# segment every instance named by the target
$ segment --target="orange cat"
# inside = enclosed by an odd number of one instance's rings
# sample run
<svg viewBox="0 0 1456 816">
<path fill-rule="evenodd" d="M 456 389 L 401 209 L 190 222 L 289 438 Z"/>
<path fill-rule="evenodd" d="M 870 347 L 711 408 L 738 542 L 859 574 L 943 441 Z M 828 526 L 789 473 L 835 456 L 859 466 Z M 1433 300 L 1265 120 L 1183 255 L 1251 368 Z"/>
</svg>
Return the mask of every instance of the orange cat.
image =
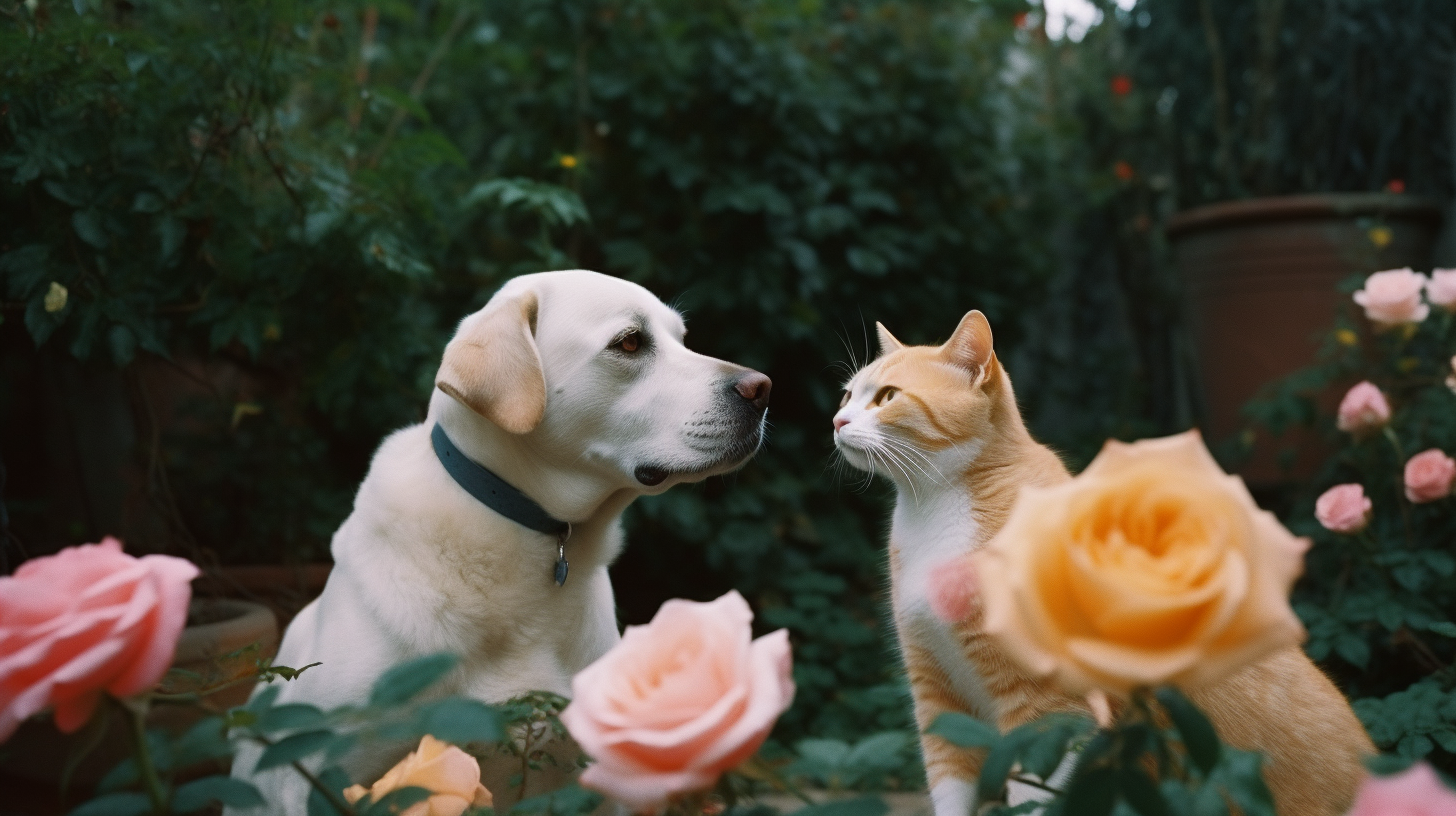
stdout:
<svg viewBox="0 0 1456 816">
<path fill-rule="evenodd" d="M 940 347 L 906 347 L 877 324 L 882 355 L 853 376 L 834 420 L 835 446 L 854 467 L 891 478 L 898 489 L 889 546 L 893 612 L 914 700 L 915 716 L 922 732 L 944 711 L 961 711 L 994 723 L 1004 731 L 1050 711 L 1085 710 L 1085 704 L 1020 670 L 981 633 L 979 608 L 963 623 L 945 624 L 929 610 L 929 571 L 951 558 L 981 546 L 1000 530 L 1022 485 L 1052 485 L 1072 478 L 1058 457 L 1031 437 L 1020 416 L 1009 379 L 993 351 L 991 328 L 982 313 L 973 310 L 963 318 L 950 340 Z M 1300 649 L 1280 651 L 1223 681 L 1190 694 L 1229 744 L 1265 754 L 1265 774 L 1281 816 L 1339 816 L 1347 811 L 1364 772 L 1360 759 L 1375 750 L 1342 694 Z M 921 736 L 935 816 L 966 816 L 974 803 L 974 786 L 984 752 L 958 748 L 937 737 Z"/>
</svg>

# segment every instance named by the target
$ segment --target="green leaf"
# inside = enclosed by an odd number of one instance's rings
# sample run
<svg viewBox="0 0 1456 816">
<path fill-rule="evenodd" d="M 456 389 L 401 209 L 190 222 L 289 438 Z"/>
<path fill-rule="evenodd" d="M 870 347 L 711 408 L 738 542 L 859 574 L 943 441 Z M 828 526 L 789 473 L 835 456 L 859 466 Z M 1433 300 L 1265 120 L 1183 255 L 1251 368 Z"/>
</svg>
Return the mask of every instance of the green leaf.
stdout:
<svg viewBox="0 0 1456 816">
<path fill-rule="evenodd" d="M 179 766 L 184 766 L 203 761 L 230 756 L 232 752 L 231 747 L 225 736 L 223 717 L 212 716 L 204 719 L 195 724 L 173 744 L 172 753 Z"/>
<path fill-rule="evenodd" d="M 1118 775 L 1120 790 L 1123 798 L 1132 809 L 1142 816 L 1170 816 L 1171 812 L 1167 803 L 1157 786 L 1139 766 L 1122 767 Z"/>
<path fill-rule="evenodd" d="M 72 215 L 72 224 L 78 236 L 88 244 L 97 248 L 106 248 L 110 243 L 103 227 L 100 212 L 92 207 L 75 211 Z"/>
<path fill-rule="evenodd" d="M 91 800 L 70 811 L 68 816 L 138 816 L 153 810 L 148 795 L 136 792 L 123 792 L 106 794 Z"/>
<path fill-rule="evenodd" d="M 1202 712 L 1180 692 L 1171 686 L 1157 689 L 1156 696 L 1176 726 L 1192 760 L 1207 775 L 1218 764 L 1221 754 L 1221 744 L 1212 724 Z"/>
<path fill-rule="evenodd" d="M 889 806 L 878 796 L 863 796 L 856 798 L 806 806 L 794 812 L 795 816 L 882 816 L 889 811 Z"/>
<path fill-rule="evenodd" d="M 154 213 L 163 209 L 165 205 L 165 201 L 161 196 L 154 192 L 148 191 L 144 191 L 137 194 L 134 200 L 132 207 L 133 211 L 147 213 Z"/>
<path fill-rule="evenodd" d="M 245 808 L 263 806 L 266 802 L 253 785 L 245 781 L 225 776 L 211 776 L 195 780 L 184 784 L 177 789 L 171 804 L 172 810 L 181 813 L 189 813 L 201 809 L 214 802 L 227 806 Z"/>
<path fill-rule="evenodd" d="M 1034 732 L 1027 730 L 1023 727 L 1014 730 L 992 747 L 984 761 L 977 783 L 977 802 L 982 803 L 1000 798 L 1007 777 L 1017 763 L 1023 747 L 1036 736 Z"/>
<path fill-rule="evenodd" d="M 336 766 L 330 766 L 317 774 L 317 778 L 323 786 L 335 794 L 342 800 L 342 791 L 351 784 L 347 774 L 340 768 Z M 307 816 L 347 816 L 332 805 L 327 797 L 320 793 L 317 789 L 310 786 L 307 802 Z"/>
<path fill-rule="evenodd" d="M 1448 621 L 1438 621 L 1427 626 L 1427 629 L 1432 632 L 1447 637 L 1456 638 L 1456 624 Z"/>
<path fill-rule="evenodd" d="M 455 744 L 475 742 L 493 742 L 501 740 L 504 735 L 499 716 L 495 709 L 479 701 L 455 697 L 432 703 L 423 711 L 424 731 L 442 741 Z"/>
<path fill-rule="evenodd" d="M 429 789 L 417 786 L 408 786 L 390 792 L 363 810 L 360 816 L 388 816 L 399 813 L 412 805 L 427 800 L 432 794 Z"/>
<path fill-rule="evenodd" d="M 314 730 L 288 736 L 266 747 L 260 757 L 256 766 L 257 772 L 296 761 L 325 748 L 334 740 L 334 735 L 328 730 Z"/>
<path fill-rule="evenodd" d="M 277 731 L 313 728 L 320 726 L 326 718 L 325 714 L 318 708 L 312 705 L 299 703 L 277 705 L 264 711 L 257 717 L 256 730 L 267 733 Z"/>
<path fill-rule="evenodd" d="M 458 663 L 458 659 L 454 654 L 440 653 L 415 659 L 390 668 L 376 681 L 371 691 L 369 702 L 370 706 L 387 706 L 406 702 L 444 678 Z"/>
<path fill-rule="evenodd" d="M 1000 741 L 1001 735 L 994 727 L 984 722 L 959 712 L 946 712 L 937 717 L 925 733 L 942 737 L 956 746 L 968 748 L 990 748 Z"/>
<path fill-rule="evenodd" d="M 182 219 L 170 214 L 168 214 L 157 220 L 157 231 L 160 239 L 161 249 L 161 258 L 164 264 L 173 260 L 180 249 L 186 236 L 186 226 Z"/>
<path fill-rule="evenodd" d="M 1347 661 L 1356 666 L 1363 669 L 1367 666 L 1370 656 L 1370 647 L 1365 638 L 1355 633 L 1346 632 L 1341 634 L 1336 640 L 1334 646 L 1336 652 Z"/>
<path fill-rule="evenodd" d="M 1414 759 L 1420 759 L 1430 753 L 1435 747 L 1433 741 L 1428 737 L 1422 734 L 1409 734 L 1402 738 L 1397 745 L 1396 751 L 1403 757 Z"/>
<path fill-rule="evenodd" d="M 108 334 L 108 338 L 113 360 L 118 367 L 125 367 L 134 357 L 136 342 L 135 336 L 128 327 L 120 324 L 114 324 Z"/>
<path fill-rule="evenodd" d="M 1063 816 L 1108 816 L 1116 802 L 1118 789 L 1116 772 L 1106 767 L 1097 767 L 1075 774 L 1065 791 Z"/>
</svg>

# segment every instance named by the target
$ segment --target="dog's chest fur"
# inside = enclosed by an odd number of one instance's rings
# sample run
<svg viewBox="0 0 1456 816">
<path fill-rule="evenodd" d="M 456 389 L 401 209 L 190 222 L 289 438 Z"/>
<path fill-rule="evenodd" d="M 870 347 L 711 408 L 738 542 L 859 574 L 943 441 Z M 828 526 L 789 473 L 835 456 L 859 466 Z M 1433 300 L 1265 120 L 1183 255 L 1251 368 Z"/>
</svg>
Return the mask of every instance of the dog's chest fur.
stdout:
<svg viewBox="0 0 1456 816">
<path fill-rule="evenodd" d="M 996 717 L 996 703 L 979 672 L 969 659 L 950 627 L 933 613 L 929 598 L 930 579 L 934 570 L 951 559 L 975 548 L 979 543 L 979 526 L 974 516 L 970 497 L 953 489 L 941 489 L 914 497 L 902 491 L 893 513 L 890 552 L 893 608 L 901 638 L 915 642 L 931 654 L 951 682 L 953 692 L 974 715 L 987 718 Z"/>
</svg>

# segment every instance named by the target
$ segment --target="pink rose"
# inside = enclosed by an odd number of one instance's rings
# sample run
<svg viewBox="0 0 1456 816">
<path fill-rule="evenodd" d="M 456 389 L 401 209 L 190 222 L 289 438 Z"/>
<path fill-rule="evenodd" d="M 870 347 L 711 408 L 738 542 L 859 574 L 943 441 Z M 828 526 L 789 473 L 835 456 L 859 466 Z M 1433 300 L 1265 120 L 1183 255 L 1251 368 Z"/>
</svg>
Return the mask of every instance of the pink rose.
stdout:
<svg viewBox="0 0 1456 816">
<path fill-rule="evenodd" d="M 752 613 L 746 601 L 734 590 L 710 603 L 669 600 L 646 626 L 628 627 L 620 644 L 576 675 L 572 682 L 574 699 L 561 715 L 562 722 L 594 762 L 580 777 L 580 784 L 603 793 L 639 812 L 659 812 L 673 796 L 711 788 L 722 773 L 746 761 L 759 747 L 794 695 L 788 634 L 783 629 L 751 641 Z"/>
<path fill-rule="evenodd" d="M 1439 500 L 1451 495 L 1453 479 L 1456 475 L 1456 461 L 1439 449 L 1434 448 L 1413 456 L 1407 461 L 1404 471 L 1405 494 L 1412 503 L 1425 503 Z"/>
<path fill-rule="evenodd" d="M 1429 313 L 1429 306 L 1422 302 L 1421 294 L 1428 278 L 1408 268 L 1376 272 L 1367 278 L 1364 288 L 1354 293 L 1353 300 L 1364 308 L 1367 318 L 1379 324 L 1388 325 L 1422 322 Z"/>
<path fill-rule="evenodd" d="M 10 577 L 0 577 L 0 743 L 9 738 L 22 719 L 53 705 L 57 727 L 64 732 L 75 732 L 92 715 L 103 691 L 119 698 L 138 694 L 154 686 L 170 666 L 187 614 L 191 593 L 190 582 L 199 570 L 185 559 L 153 554 L 139 559 L 122 553 L 121 543 L 110 536 L 100 543 L 67 548 L 52 556 L 28 560 Z"/>
<path fill-rule="evenodd" d="M 1327 529 L 1339 533 L 1352 534 L 1363 530 L 1369 522 L 1373 508 L 1372 501 L 1365 495 L 1362 484 L 1352 483 L 1334 486 L 1322 494 L 1317 500 L 1315 508 L 1315 515 L 1320 524 Z"/>
<path fill-rule="evenodd" d="M 1347 816 L 1456 816 L 1456 793 L 1445 786 L 1427 763 L 1419 762 L 1401 774 L 1385 777 L 1367 777 L 1359 790 L 1356 801 Z"/>
<path fill-rule="evenodd" d="M 1443 308 L 1449 311 L 1456 312 L 1456 269 L 1434 269 L 1426 286 L 1426 297 L 1430 304 Z"/>
<path fill-rule="evenodd" d="M 933 613 L 944 622 L 953 624 L 969 619 L 973 614 L 978 593 L 975 566 L 969 558 L 962 556 L 948 561 L 931 572 L 928 587 L 929 601 Z"/>
<path fill-rule="evenodd" d="M 1378 387 L 1367 381 L 1362 381 L 1350 389 L 1341 401 L 1338 409 L 1337 426 L 1339 430 L 1354 433 L 1378 429 L 1387 424 L 1392 413 L 1388 401 Z"/>
</svg>

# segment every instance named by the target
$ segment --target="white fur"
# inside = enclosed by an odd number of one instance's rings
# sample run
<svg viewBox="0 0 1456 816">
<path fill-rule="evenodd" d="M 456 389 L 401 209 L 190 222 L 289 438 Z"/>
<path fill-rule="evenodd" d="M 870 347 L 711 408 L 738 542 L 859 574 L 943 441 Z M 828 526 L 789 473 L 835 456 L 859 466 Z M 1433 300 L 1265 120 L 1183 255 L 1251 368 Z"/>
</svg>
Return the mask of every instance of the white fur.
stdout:
<svg viewBox="0 0 1456 816">
<path fill-rule="evenodd" d="M 306 702 L 326 709 L 365 702 L 371 685 L 386 668 L 415 657 L 446 650 L 462 655 L 461 664 L 436 693 L 461 694 L 495 703 L 537 688 L 568 695 L 571 677 L 620 640 L 607 568 L 622 547 L 619 514 L 636 496 L 738 467 L 754 452 L 762 434 L 762 415 L 750 431 L 731 384 L 748 370 L 686 350 L 681 316 L 635 284 L 584 270 L 524 276 L 510 281 L 491 301 L 534 292 L 540 304 L 534 336 L 547 386 L 546 410 L 540 423 L 527 434 L 510 434 L 441 391 L 433 392 L 426 422 L 400 430 L 383 441 L 356 496 L 354 509 L 333 537 L 334 569 L 321 597 L 302 610 L 285 634 L 276 662 L 288 666 L 323 663 L 283 686 L 279 702 Z M 490 510 L 459 487 L 438 462 L 428 436 L 438 422 L 467 456 L 489 468 L 574 528 L 566 549 L 571 574 L 562 588 L 551 579 L 558 552 L 554 538 L 526 529 Z M 307 788 L 298 774 L 286 768 L 252 776 L 269 801 L 269 814 L 303 814 Z M 376 746 L 349 759 L 354 780 L 368 785 L 401 756 L 400 746 Z M 625 329 L 636 326 L 647 337 L 644 355 L 629 357 L 607 348 Z M 233 774 L 248 778 L 260 751 L 250 744 L 238 752 Z M 643 464 L 670 470 L 664 482 L 647 488 L 633 474 Z M 466 332 L 479 313 L 461 321 Z"/>
</svg>

